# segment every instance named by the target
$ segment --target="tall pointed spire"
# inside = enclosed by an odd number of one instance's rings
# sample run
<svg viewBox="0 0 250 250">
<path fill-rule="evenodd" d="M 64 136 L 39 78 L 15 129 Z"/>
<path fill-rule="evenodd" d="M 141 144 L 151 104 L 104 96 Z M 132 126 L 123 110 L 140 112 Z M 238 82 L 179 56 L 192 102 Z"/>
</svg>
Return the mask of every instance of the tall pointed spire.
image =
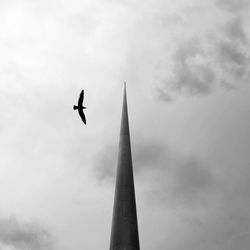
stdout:
<svg viewBox="0 0 250 250">
<path fill-rule="evenodd" d="M 131 151 L 130 138 L 128 116 L 127 104 L 126 87 L 126 83 L 124 83 L 124 91 L 122 112 L 119 144 L 118 161 L 116 181 L 115 194 L 113 212 L 112 226 L 111 233 L 110 250 L 140 250 L 139 241 L 137 218 L 134 186 L 133 171 Z"/>
</svg>

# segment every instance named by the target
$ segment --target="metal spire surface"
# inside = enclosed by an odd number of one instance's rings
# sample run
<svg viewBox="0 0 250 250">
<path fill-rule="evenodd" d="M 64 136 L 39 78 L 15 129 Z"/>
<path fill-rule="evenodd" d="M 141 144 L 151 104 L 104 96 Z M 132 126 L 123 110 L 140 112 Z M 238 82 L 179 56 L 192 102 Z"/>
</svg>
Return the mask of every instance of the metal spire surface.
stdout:
<svg viewBox="0 0 250 250">
<path fill-rule="evenodd" d="M 138 227 L 137 220 L 136 205 L 134 185 L 133 171 L 131 151 L 130 138 L 128 116 L 127 104 L 126 87 L 126 83 L 124 83 L 124 91 L 122 112 L 119 144 L 118 161 L 116 180 L 115 194 L 113 212 L 112 227 L 111 231 L 110 250 L 140 250 L 139 242 Z"/>
</svg>

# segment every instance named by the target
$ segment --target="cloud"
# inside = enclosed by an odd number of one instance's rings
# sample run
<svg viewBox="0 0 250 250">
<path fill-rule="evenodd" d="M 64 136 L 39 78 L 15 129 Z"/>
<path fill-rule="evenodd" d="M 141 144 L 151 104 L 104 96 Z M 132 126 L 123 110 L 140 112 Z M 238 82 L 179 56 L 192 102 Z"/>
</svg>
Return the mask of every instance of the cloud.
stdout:
<svg viewBox="0 0 250 250">
<path fill-rule="evenodd" d="M 248 7 L 250 6 L 250 4 L 248 0 L 217 0 L 217 2 L 218 6 L 228 11 L 233 12 L 243 10 Z"/>
<path fill-rule="evenodd" d="M 248 52 L 249 44 L 247 37 L 243 29 L 242 24 L 242 20 L 238 17 L 233 20 L 225 25 L 222 30 L 224 32 L 224 36 L 218 42 L 215 46 L 216 52 L 216 59 L 218 64 L 223 74 L 228 74 L 232 75 L 236 79 L 241 79 L 245 77 L 249 69 L 250 56 Z"/>
<path fill-rule="evenodd" d="M 226 36 L 227 34 L 228 39 L 232 40 L 239 43 L 246 44 L 247 42 L 247 38 L 244 30 L 242 24 L 243 26 L 242 19 L 239 17 L 237 17 L 235 18 L 225 26 L 225 31 L 224 29 Z"/>
<path fill-rule="evenodd" d="M 187 96 L 200 96 L 209 95 L 220 86 L 226 89 L 235 89 L 239 82 L 245 82 L 249 76 L 250 64 L 250 53 L 249 55 L 250 43 L 246 30 L 247 24 L 244 18 L 244 14 L 236 12 L 228 18 L 225 11 L 221 11 L 224 18 L 211 29 L 205 25 L 202 32 L 197 30 L 195 34 L 180 39 L 170 59 L 172 63 L 170 70 L 165 77 L 159 77 L 160 83 L 155 88 L 159 100 L 170 102 L 175 94 L 183 94 Z M 217 1 L 218 6 L 224 5 L 237 9 L 241 8 L 248 7 L 247 1 Z"/>
<path fill-rule="evenodd" d="M 216 76 L 215 72 L 212 65 L 212 59 L 207 51 L 205 46 L 199 38 L 192 37 L 192 38 L 180 43 L 177 48 L 171 59 L 173 64 L 171 71 L 171 75 L 163 80 L 160 86 L 157 86 L 158 99 L 169 102 L 172 98 L 173 92 L 181 93 L 187 96 L 200 95 L 207 95 L 211 93 L 214 89 L 214 84 Z"/>
<path fill-rule="evenodd" d="M 209 211 L 209 213 L 200 215 L 198 212 L 194 215 L 191 213 L 187 214 L 186 216 L 181 218 L 182 226 L 182 240 L 178 243 L 174 243 L 172 249 L 176 250 L 185 248 L 190 249 L 211 249 L 230 250 L 239 249 L 243 250 L 248 249 L 250 241 L 249 240 L 250 233 L 249 226 L 249 221 L 246 217 L 240 216 L 231 216 L 228 212 L 227 208 L 223 207 L 222 211 L 216 210 Z M 165 239 L 159 244 L 159 248 L 155 249 L 164 249 L 164 245 L 168 245 L 171 240 L 169 237 L 165 236 Z M 178 229 L 173 232 L 178 234 Z"/>
<path fill-rule="evenodd" d="M 195 193 L 208 188 L 212 186 L 214 181 L 214 178 L 210 169 L 203 166 L 202 165 L 201 161 L 198 160 L 194 158 L 190 158 L 189 160 L 188 158 L 183 160 L 185 161 L 178 167 L 176 169 L 174 173 L 175 182 L 175 193 L 183 195 L 188 194 L 195 194 Z"/>
<path fill-rule="evenodd" d="M 146 169 L 154 167 L 155 169 L 164 168 L 165 166 L 165 162 L 167 162 L 167 160 L 169 153 L 165 146 L 159 141 L 155 140 L 152 140 L 148 138 L 139 137 L 135 140 L 135 144 L 133 148 L 133 161 L 135 165 L 135 170 L 136 172 L 145 171 Z"/>
<path fill-rule="evenodd" d="M 250 227 L 249 211 L 243 205 L 249 206 L 249 197 L 242 197 L 242 193 L 235 193 L 230 201 L 226 199 L 226 193 L 221 193 L 222 189 L 215 189 L 213 191 L 221 194 L 217 196 L 215 195 L 209 201 L 203 204 L 202 209 L 197 209 L 197 207 L 191 206 L 191 210 L 186 208 L 178 211 L 179 220 L 182 230 L 182 240 L 180 244 L 176 244 L 172 249 L 183 249 L 184 246 L 189 249 L 219 249 L 221 250 L 248 249 L 249 245 Z M 170 241 L 169 237 L 165 235 L 165 239 L 160 244 L 160 249 Z M 239 198 L 242 199 L 247 199 L 248 203 L 244 204 Z M 178 225 L 177 230 L 173 232 L 174 234 L 178 232 Z"/>
<path fill-rule="evenodd" d="M 192 38 L 181 44 L 180 44 L 173 57 L 173 61 L 172 76 L 164 80 L 161 86 L 157 86 L 158 99 L 168 102 L 172 100 L 173 91 L 179 93 L 189 96 L 199 95 L 199 96 L 211 94 L 219 84 L 227 89 L 227 86 L 233 86 L 229 89 L 232 89 L 238 81 L 243 79 L 248 76 L 250 57 L 247 50 L 249 46 L 245 33 L 240 25 L 240 21 L 237 19 L 231 23 L 226 25 L 224 29 L 224 36 L 220 39 L 218 36 L 209 46 L 212 51 L 206 50 L 206 46 L 202 44 L 199 39 Z M 229 84 L 220 84 L 226 82 Z"/>
<path fill-rule="evenodd" d="M 161 87 L 157 88 L 157 98 L 162 101 L 167 102 L 172 102 L 173 100 L 173 99 L 170 94 L 166 92 L 161 88 L 159 88 Z"/>
<path fill-rule="evenodd" d="M 146 199 L 155 200 L 155 204 L 162 204 L 169 207 L 183 205 L 196 205 L 208 200 L 211 192 L 216 185 L 216 180 L 212 171 L 209 167 L 208 163 L 198 157 L 186 155 L 169 150 L 162 142 L 148 138 L 142 137 L 136 137 L 132 146 L 132 153 L 134 173 L 138 178 L 138 179 L 143 181 L 147 176 L 151 176 L 148 183 L 148 189 L 146 193 Z M 94 170 L 94 175 L 98 182 L 104 184 L 114 184 L 117 164 L 118 146 L 112 145 L 108 145 L 101 150 L 97 155 Z"/>
<path fill-rule="evenodd" d="M 171 89 L 180 92 L 185 93 L 189 95 L 204 94 L 209 94 L 212 90 L 212 84 L 214 80 L 214 73 L 209 64 L 209 61 L 202 46 L 201 42 L 197 39 L 194 38 L 180 45 L 173 57 L 174 64 L 173 73 L 174 77 L 170 84 L 171 85 Z"/>
<path fill-rule="evenodd" d="M 13 217 L 8 218 L 0 218 L 0 243 L 1 243 L 10 247 L 13 247 L 17 249 L 21 249 L 44 250 L 48 250 L 53 249 L 53 242 L 51 234 L 47 231 L 39 226 L 35 224 L 30 223 L 22 222 Z"/>
<path fill-rule="evenodd" d="M 169 168 L 162 168 L 152 181 L 146 195 L 146 198 L 152 206 L 153 204 L 157 207 L 168 207 L 169 209 L 182 210 L 188 210 L 191 208 L 197 208 L 204 207 L 212 201 L 215 194 L 215 189 L 218 185 L 218 182 L 210 166 L 205 160 L 198 157 L 181 155 L 176 153 L 172 160 L 166 163 Z"/>
<path fill-rule="evenodd" d="M 249 194 L 250 189 L 249 178 L 248 161 L 239 163 L 236 168 L 233 162 L 231 171 L 229 165 L 221 162 L 216 166 L 205 161 L 195 158 L 191 158 L 184 161 L 171 172 L 167 172 L 166 177 L 170 175 L 169 179 L 163 177 L 155 189 L 153 194 L 149 197 L 151 204 L 158 204 L 154 208 L 159 210 L 159 200 L 164 201 L 163 208 L 174 211 L 172 215 L 177 217 L 175 223 L 168 232 L 170 232 L 164 236 L 156 249 L 164 249 L 165 246 L 170 244 L 172 249 L 177 250 L 185 248 L 190 249 L 218 249 L 223 250 L 248 249 L 249 245 L 250 225 L 249 207 L 250 203 Z M 181 241 L 177 242 L 170 240 L 181 231 Z M 173 183 L 167 184 L 168 180 L 173 180 Z M 157 202 L 151 198 L 157 197 L 158 203 Z M 220 174 L 216 172 L 219 168 Z"/>
</svg>

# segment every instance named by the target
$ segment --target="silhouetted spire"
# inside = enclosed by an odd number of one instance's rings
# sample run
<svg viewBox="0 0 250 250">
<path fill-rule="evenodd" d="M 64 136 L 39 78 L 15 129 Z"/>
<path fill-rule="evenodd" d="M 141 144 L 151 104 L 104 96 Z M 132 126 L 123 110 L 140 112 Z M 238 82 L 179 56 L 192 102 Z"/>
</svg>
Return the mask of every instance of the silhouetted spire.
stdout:
<svg viewBox="0 0 250 250">
<path fill-rule="evenodd" d="M 137 219 L 136 206 L 134 186 L 133 171 L 131 152 L 130 137 L 129 130 L 128 113 L 127 106 L 126 87 L 126 83 L 124 83 L 124 91 L 122 112 L 119 144 L 118 161 L 116 180 L 115 194 L 113 211 L 112 228 L 111 233 L 110 250 L 140 250 L 139 241 Z"/>
<path fill-rule="evenodd" d="M 129 137 L 129 131 L 128 114 L 127 105 L 126 88 L 126 81 L 124 84 L 123 104 L 122 113 L 121 123 L 120 136 L 124 134 L 128 135 Z"/>
</svg>

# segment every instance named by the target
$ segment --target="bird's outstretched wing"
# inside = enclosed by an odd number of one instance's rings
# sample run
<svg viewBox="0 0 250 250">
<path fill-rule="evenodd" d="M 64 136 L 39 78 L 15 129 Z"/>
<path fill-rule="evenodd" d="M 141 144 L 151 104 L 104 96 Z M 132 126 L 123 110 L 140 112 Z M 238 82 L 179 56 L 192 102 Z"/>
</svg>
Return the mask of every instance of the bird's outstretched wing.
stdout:
<svg viewBox="0 0 250 250">
<path fill-rule="evenodd" d="M 84 90 L 82 90 L 80 94 L 78 102 L 78 106 L 81 107 L 83 103 L 84 97 Z"/>
<path fill-rule="evenodd" d="M 83 122 L 86 124 L 86 119 L 84 113 L 82 109 L 78 109 L 78 112 Z"/>
</svg>

